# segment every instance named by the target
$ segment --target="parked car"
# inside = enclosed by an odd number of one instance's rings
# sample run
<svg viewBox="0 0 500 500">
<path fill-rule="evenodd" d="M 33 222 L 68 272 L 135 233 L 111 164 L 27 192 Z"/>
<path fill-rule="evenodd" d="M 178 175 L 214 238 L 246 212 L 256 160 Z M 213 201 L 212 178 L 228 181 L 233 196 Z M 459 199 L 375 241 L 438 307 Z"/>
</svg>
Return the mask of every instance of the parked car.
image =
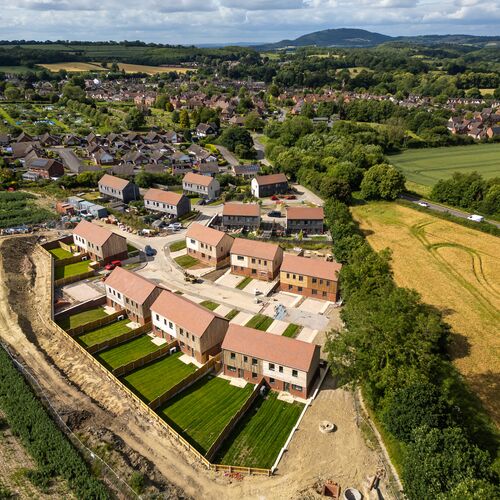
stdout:
<svg viewBox="0 0 500 500">
<path fill-rule="evenodd" d="M 267 213 L 267 215 L 270 217 L 282 217 L 282 213 L 280 211 L 274 210 L 272 210 Z"/>
<path fill-rule="evenodd" d="M 157 254 L 156 250 L 149 245 L 146 245 L 144 249 L 145 254 L 148 256 L 153 256 Z"/>
<path fill-rule="evenodd" d="M 423 201 L 419 201 L 418 204 L 419 206 L 427 208 L 429 207 L 429 204 L 428 203 Z"/>
<path fill-rule="evenodd" d="M 468 216 L 467 219 L 476 222 L 482 222 L 484 219 L 484 217 L 479 215 L 471 214 L 473 215 Z"/>
<path fill-rule="evenodd" d="M 177 231 L 182 229 L 183 227 L 181 223 L 177 222 L 176 223 L 172 223 L 167 226 L 167 228 L 168 230 Z"/>
<path fill-rule="evenodd" d="M 206 205 L 206 200 L 202 199 L 200 199 L 197 203 L 197 205 Z"/>
<path fill-rule="evenodd" d="M 122 262 L 120 260 L 116 260 L 106 264 L 105 269 L 109 271 L 110 271 L 116 268 L 116 267 L 120 267 L 122 266 Z"/>
<path fill-rule="evenodd" d="M 294 194 L 286 196 L 286 199 L 289 200 L 294 200 L 296 199 L 296 195 L 292 195 Z"/>
</svg>

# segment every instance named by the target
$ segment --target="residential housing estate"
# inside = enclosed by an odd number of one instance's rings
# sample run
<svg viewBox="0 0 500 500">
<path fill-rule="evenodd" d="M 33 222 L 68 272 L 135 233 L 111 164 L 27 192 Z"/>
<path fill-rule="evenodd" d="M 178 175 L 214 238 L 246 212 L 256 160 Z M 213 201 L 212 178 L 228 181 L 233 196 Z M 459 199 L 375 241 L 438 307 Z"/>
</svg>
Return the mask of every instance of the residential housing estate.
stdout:
<svg viewBox="0 0 500 500">
<path fill-rule="evenodd" d="M 220 193 L 220 185 L 217 179 L 205 175 L 189 172 L 184 177 L 182 182 L 183 190 L 185 193 L 197 195 L 208 200 L 212 200 L 218 197 Z"/>
<path fill-rule="evenodd" d="M 226 266 L 229 262 L 230 252 L 233 242 L 233 238 L 225 233 L 202 225 L 198 223 L 192 223 L 189 227 L 186 234 L 186 240 L 187 254 L 197 259 L 204 264 L 218 268 Z"/>
<path fill-rule="evenodd" d="M 256 203 L 225 203 L 223 207 L 222 216 L 223 224 L 224 228 L 231 229 L 237 229 L 241 228 L 249 230 L 255 230 L 259 228 L 261 219 L 260 214 L 260 206 Z"/>
<path fill-rule="evenodd" d="M 275 174 L 254 177 L 251 181 L 251 189 L 252 195 L 258 198 L 266 197 L 286 193 L 289 189 L 288 181 L 285 174 L 279 173 Z"/>
<path fill-rule="evenodd" d="M 324 212 L 322 207 L 288 207 L 286 213 L 286 229 L 288 233 L 297 233 L 301 232 L 305 235 L 316 234 L 322 234 L 324 231 Z"/>
<path fill-rule="evenodd" d="M 98 182 L 99 191 L 103 196 L 116 199 L 126 203 L 139 199 L 139 190 L 137 186 L 131 182 L 127 180 L 107 174 L 105 174 Z"/>
<path fill-rule="evenodd" d="M 170 191 L 165 191 L 160 189 L 150 188 L 144 195 L 144 206 L 146 209 L 167 214 L 176 217 L 180 217 L 190 212 L 191 210 L 191 204 L 189 198 L 184 195 Z"/>
<path fill-rule="evenodd" d="M 240 238 L 236 238 L 231 249 L 231 273 L 250 277 L 265 281 L 271 281 L 278 275 L 283 256 L 283 250 L 279 245 L 265 242 Z"/>
</svg>

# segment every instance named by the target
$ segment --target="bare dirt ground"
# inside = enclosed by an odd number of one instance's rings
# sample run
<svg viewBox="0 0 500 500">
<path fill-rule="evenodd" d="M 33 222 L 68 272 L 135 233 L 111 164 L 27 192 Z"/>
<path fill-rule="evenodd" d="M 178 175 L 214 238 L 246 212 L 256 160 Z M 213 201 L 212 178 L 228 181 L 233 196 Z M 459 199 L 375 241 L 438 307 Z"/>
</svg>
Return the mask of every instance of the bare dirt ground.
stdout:
<svg viewBox="0 0 500 500">
<path fill-rule="evenodd" d="M 11 346 L 38 381 L 53 407 L 61 414 L 66 415 L 67 424 L 90 447 L 98 452 L 126 480 L 134 469 L 144 474 L 150 492 L 161 492 L 161 498 L 201 498 L 205 499 L 246 498 L 279 499 L 316 498 L 315 486 L 326 478 L 338 481 L 342 487 L 353 486 L 362 489 L 368 475 L 373 475 L 380 464 L 379 451 L 368 447 L 356 422 L 356 416 L 351 393 L 334 388 L 333 383 L 327 379 L 325 387 L 306 414 L 275 476 L 271 477 L 248 477 L 238 480 L 205 469 L 174 442 L 159 425 L 151 421 L 119 387 L 109 380 L 52 326 L 50 320 L 50 265 L 45 255 L 35 248 L 35 236 L 7 238 L 0 241 L 0 338 Z M 321 434 L 318 429 L 319 421 L 329 419 L 338 426 L 338 431 L 330 435 Z M 384 490 L 384 498 L 392 498 Z"/>
</svg>

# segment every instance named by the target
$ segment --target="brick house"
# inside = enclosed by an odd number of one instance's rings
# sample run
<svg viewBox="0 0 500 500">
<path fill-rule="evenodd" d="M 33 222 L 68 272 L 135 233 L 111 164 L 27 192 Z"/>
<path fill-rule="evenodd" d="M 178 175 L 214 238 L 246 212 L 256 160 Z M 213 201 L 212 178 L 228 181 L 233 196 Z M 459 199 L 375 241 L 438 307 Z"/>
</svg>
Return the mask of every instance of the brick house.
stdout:
<svg viewBox="0 0 500 500">
<path fill-rule="evenodd" d="M 127 180 L 107 174 L 106 174 L 99 180 L 98 184 L 99 192 L 104 196 L 110 198 L 114 198 L 125 203 L 139 199 L 139 190 L 137 186 L 131 182 Z"/>
<path fill-rule="evenodd" d="M 87 221 L 81 221 L 73 231 L 73 241 L 80 251 L 88 254 L 92 260 L 106 264 L 114 260 L 124 260 L 128 258 L 127 242 L 126 238 L 110 231 L 105 228 Z"/>
<path fill-rule="evenodd" d="M 47 179 L 64 175 L 64 169 L 63 165 L 59 160 L 44 158 L 36 158 L 28 162 L 28 172 L 32 173 L 41 178 Z"/>
<path fill-rule="evenodd" d="M 322 207 L 288 207 L 286 213 L 286 229 L 288 233 L 298 233 L 301 231 L 305 234 L 322 234 L 324 231 L 324 211 Z"/>
<path fill-rule="evenodd" d="M 218 354 L 221 350 L 221 345 L 228 327 L 228 321 L 211 311 L 185 298 L 171 292 L 164 290 L 159 295 L 151 306 L 153 329 L 155 335 L 168 341 L 178 340 L 181 350 L 201 363 L 208 361 L 209 357 Z"/>
<path fill-rule="evenodd" d="M 286 193 L 289 189 L 288 181 L 284 173 L 279 173 L 275 174 L 254 177 L 251 182 L 251 189 L 252 195 L 258 198 L 266 197 Z"/>
<path fill-rule="evenodd" d="M 272 281 L 278 274 L 283 257 L 283 251 L 280 246 L 275 244 L 253 240 L 249 240 L 241 238 L 236 238 L 231 249 L 231 273 L 238 275 L 246 276 L 265 281 Z"/>
<path fill-rule="evenodd" d="M 217 179 L 208 176 L 189 172 L 184 177 L 182 182 L 183 190 L 186 193 L 198 195 L 205 199 L 212 200 L 218 197 L 220 193 L 220 185 Z"/>
<path fill-rule="evenodd" d="M 182 194 L 166 191 L 160 189 L 150 188 L 144 195 L 144 205 L 146 209 L 167 214 L 176 217 L 180 217 L 190 212 L 191 210 L 191 204 L 189 198 Z"/>
<path fill-rule="evenodd" d="M 311 395 L 314 382 L 318 371 L 320 359 L 320 347 L 314 344 L 278 335 L 274 335 L 251 328 L 230 323 L 222 345 L 223 372 L 226 376 L 241 378 L 256 385 L 263 377 L 269 387 L 275 390 L 288 392 L 293 395 L 303 398 L 307 398 Z"/>
<path fill-rule="evenodd" d="M 260 212 L 260 206 L 256 203 L 224 203 L 222 214 L 223 222 L 223 226 L 228 229 L 234 229 L 245 228 L 251 230 L 255 230 L 259 228 L 261 219 Z"/>
<path fill-rule="evenodd" d="M 117 266 L 105 280 L 106 300 L 108 306 L 112 307 L 117 311 L 125 309 L 131 320 L 142 325 L 151 321 L 151 306 L 160 293 L 162 289 L 155 284 L 135 273 Z"/>
<path fill-rule="evenodd" d="M 187 253 L 205 264 L 218 268 L 226 266 L 229 262 L 230 258 L 230 252 L 234 239 L 225 233 L 202 225 L 197 223 L 192 223 L 189 227 L 186 234 L 186 241 Z"/>
<path fill-rule="evenodd" d="M 280 271 L 280 290 L 324 300 L 336 301 L 338 297 L 338 274 L 343 266 L 339 263 L 316 259 L 302 257 L 285 253 L 283 259 Z"/>
</svg>

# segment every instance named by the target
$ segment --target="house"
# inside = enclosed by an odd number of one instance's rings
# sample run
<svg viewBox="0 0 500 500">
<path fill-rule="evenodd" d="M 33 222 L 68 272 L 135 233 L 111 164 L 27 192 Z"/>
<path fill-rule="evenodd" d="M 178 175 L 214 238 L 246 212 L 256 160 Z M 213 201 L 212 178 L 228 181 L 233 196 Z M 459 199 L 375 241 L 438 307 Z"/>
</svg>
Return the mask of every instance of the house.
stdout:
<svg viewBox="0 0 500 500">
<path fill-rule="evenodd" d="M 64 169 L 63 164 L 59 161 L 54 159 L 42 158 L 36 158 L 28 162 L 27 161 L 28 172 L 37 176 L 43 178 L 47 179 L 57 177 L 64 175 Z"/>
<path fill-rule="evenodd" d="M 244 178 L 251 178 L 255 177 L 258 173 L 260 169 L 259 165 L 253 164 L 251 165 L 234 165 L 232 168 L 235 176 L 240 176 Z"/>
<path fill-rule="evenodd" d="M 486 133 L 489 138 L 495 138 L 500 136 L 500 126 L 492 126 L 487 129 Z"/>
<path fill-rule="evenodd" d="M 213 135 L 217 134 L 217 127 L 215 124 L 201 123 L 196 127 L 195 133 L 197 137 L 202 138 L 206 137 L 209 135 Z"/>
<path fill-rule="evenodd" d="M 324 231 L 324 211 L 322 207 L 288 207 L 286 211 L 286 229 L 288 233 L 298 233 L 302 231 L 303 234 L 322 234 Z"/>
<path fill-rule="evenodd" d="M 274 335 L 251 328 L 230 323 L 222 345 L 222 358 L 224 375 L 237 378 L 242 378 L 249 382 L 256 384 L 263 378 L 271 389 L 288 392 L 292 395 L 306 399 L 311 395 L 313 386 L 317 375 L 320 361 L 320 347 L 314 344 L 278 335 Z"/>
<path fill-rule="evenodd" d="M 110 231 L 103 227 L 86 221 L 81 221 L 73 231 L 73 236 L 74 244 L 78 247 L 80 251 L 88 254 L 92 260 L 106 264 L 114 260 L 124 260 L 128 258 L 127 242 L 126 238 Z"/>
<path fill-rule="evenodd" d="M 125 203 L 139 199 L 139 190 L 137 186 L 131 182 L 127 180 L 107 174 L 106 174 L 98 181 L 99 192 L 104 196 L 117 199 Z"/>
<path fill-rule="evenodd" d="M 194 157 L 195 161 L 200 163 L 215 162 L 217 159 L 217 157 L 209 151 L 196 144 L 192 144 L 188 147 L 187 152 Z"/>
<path fill-rule="evenodd" d="M 255 230 L 259 228 L 261 219 L 260 214 L 260 206 L 256 203 L 225 203 L 222 212 L 223 226 L 228 229 L 242 229 Z"/>
<path fill-rule="evenodd" d="M 257 176 L 251 180 L 251 189 L 252 195 L 258 198 L 276 195 L 277 194 L 283 194 L 287 192 L 289 188 L 288 181 L 284 173 L 277 173 L 279 174 L 274 174 L 262 176 Z"/>
<path fill-rule="evenodd" d="M 92 156 L 96 164 L 101 165 L 110 165 L 114 163 L 114 157 L 108 152 L 102 148 L 99 148 L 93 152 Z"/>
<path fill-rule="evenodd" d="M 186 240 L 187 254 L 197 259 L 203 263 L 218 268 L 223 267 L 229 263 L 230 250 L 233 243 L 233 238 L 223 232 L 204 226 L 198 223 L 192 223 L 189 227 L 186 234 Z"/>
<path fill-rule="evenodd" d="M 190 212 L 191 210 L 191 204 L 189 199 L 185 195 L 159 189 L 151 188 L 144 195 L 144 207 L 149 210 L 165 213 L 174 217 L 180 217 Z"/>
<path fill-rule="evenodd" d="M 305 296 L 325 300 L 336 301 L 338 297 L 338 274 L 342 268 L 341 264 L 318 259 L 307 258 L 291 254 L 285 253 L 282 261 L 280 272 L 280 290 Z"/>
<path fill-rule="evenodd" d="M 170 342 L 174 340 L 178 340 L 181 351 L 194 358 L 200 363 L 206 363 L 211 356 L 218 354 L 221 350 L 221 345 L 229 325 L 228 321 L 211 311 L 177 294 L 164 290 L 159 295 L 151 306 L 153 333 L 158 337 L 163 338 Z"/>
<path fill-rule="evenodd" d="M 47 132 L 38 137 L 38 141 L 44 146 L 55 146 L 60 144 L 60 140 L 57 136 L 53 136 Z"/>
<path fill-rule="evenodd" d="M 133 272 L 117 266 L 105 280 L 106 297 L 107 305 L 114 308 L 117 311 L 125 310 L 131 320 L 143 325 L 151 321 L 151 306 L 154 302 L 162 290 L 160 287 L 139 275 Z"/>
<path fill-rule="evenodd" d="M 201 175 L 213 177 L 219 173 L 219 166 L 217 162 L 211 162 L 207 163 L 202 163 L 198 165 L 196 173 L 198 173 Z"/>
<path fill-rule="evenodd" d="M 278 274 L 283 257 L 283 251 L 279 245 L 265 242 L 240 238 L 236 238 L 232 246 L 230 254 L 231 269 L 231 273 L 238 275 L 246 276 L 265 281 L 272 281 Z"/>
<path fill-rule="evenodd" d="M 220 183 L 214 178 L 207 176 L 190 172 L 185 175 L 182 182 L 184 192 L 187 193 L 198 195 L 205 199 L 212 200 L 218 197 L 220 193 Z"/>
</svg>

